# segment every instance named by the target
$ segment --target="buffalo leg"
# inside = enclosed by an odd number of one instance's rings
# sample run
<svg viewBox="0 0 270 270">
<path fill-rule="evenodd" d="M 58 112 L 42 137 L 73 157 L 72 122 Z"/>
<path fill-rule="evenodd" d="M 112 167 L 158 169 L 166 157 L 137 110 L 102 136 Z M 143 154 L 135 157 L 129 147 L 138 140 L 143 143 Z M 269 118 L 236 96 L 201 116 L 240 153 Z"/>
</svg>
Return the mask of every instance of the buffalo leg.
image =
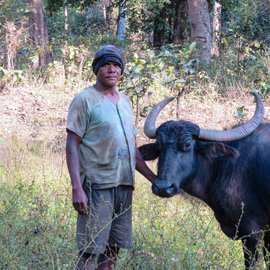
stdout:
<svg viewBox="0 0 270 270">
<path fill-rule="evenodd" d="M 258 251 L 257 249 L 258 239 L 254 238 L 250 237 L 252 238 L 246 238 L 242 239 L 244 256 L 245 264 L 245 268 L 248 269 L 254 267 L 258 258 Z"/>
</svg>

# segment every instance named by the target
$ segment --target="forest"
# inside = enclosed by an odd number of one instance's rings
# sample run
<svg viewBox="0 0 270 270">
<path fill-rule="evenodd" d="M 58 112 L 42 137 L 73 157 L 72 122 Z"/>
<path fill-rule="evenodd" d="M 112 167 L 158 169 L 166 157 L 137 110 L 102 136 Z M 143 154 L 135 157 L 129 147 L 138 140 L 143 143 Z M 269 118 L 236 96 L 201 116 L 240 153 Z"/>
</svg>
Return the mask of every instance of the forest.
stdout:
<svg viewBox="0 0 270 270">
<path fill-rule="evenodd" d="M 121 48 L 125 57 L 126 67 L 118 88 L 128 95 L 132 102 L 136 125 L 139 131 L 137 138 L 138 146 L 149 141 L 143 133 L 143 127 L 146 116 L 153 106 L 162 99 L 171 96 L 177 97 L 159 116 L 159 123 L 172 119 L 183 119 L 195 122 L 200 126 L 215 129 L 227 129 L 246 120 L 254 111 L 254 98 L 249 93 L 256 90 L 262 96 L 266 111 L 265 122 L 270 120 L 270 0 L 264 0 L 55 0 L 0 0 L 0 175 L 0 269 L 10 270 L 25 269 L 74 269 L 77 253 L 75 240 L 76 214 L 72 207 L 70 182 L 65 160 L 66 120 L 68 107 L 74 95 L 96 80 L 91 65 L 96 50 L 102 45 L 113 44 Z M 162 199 L 152 194 L 150 184 L 138 173 L 134 194 L 133 215 L 134 241 L 132 250 L 121 250 L 117 266 L 117 270 L 244 269 L 241 244 L 226 237 L 222 232 L 209 207 L 187 194 L 168 199 Z M 151 168 L 156 171 L 156 162 L 148 162 Z"/>
</svg>

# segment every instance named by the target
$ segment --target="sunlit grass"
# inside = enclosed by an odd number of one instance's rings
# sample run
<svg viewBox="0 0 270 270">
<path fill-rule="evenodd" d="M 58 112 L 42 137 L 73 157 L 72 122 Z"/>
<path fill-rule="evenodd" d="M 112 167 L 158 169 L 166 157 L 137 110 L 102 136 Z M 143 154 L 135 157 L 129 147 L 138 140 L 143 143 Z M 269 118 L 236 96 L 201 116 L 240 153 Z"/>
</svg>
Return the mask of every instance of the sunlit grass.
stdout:
<svg viewBox="0 0 270 270">
<path fill-rule="evenodd" d="M 77 253 L 75 241 L 76 214 L 72 207 L 70 196 L 70 185 L 63 152 L 54 153 L 44 144 L 30 145 L 13 138 L 12 142 L 6 142 L 1 152 L 0 175 L 0 269 L 74 269 Z M 117 269 L 128 270 L 138 269 L 146 270 L 155 269 L 159 270 L 174 269 L 243 269 L 241 243 L 230 240 L 222 233 L 210 209 L 205 205 L 187 195 L 181 195 L 168 199 L 162 199 L 152 195 L 150 183 L 137 173 L 136 178 L 136 187 L 134 192 L 133 211 L 134 243 L 131 251 L 121 251 Z"/>
<path fill-rule="evenodd" d="M 15 138 L 3 151 L 1 160 L 0 193 L 0 212 L 1 239 L 0 243 L 2 251 L 0 255 L 1 269 L 72 269 L 75 258 L 75 245 L 74 241 L 76 217 L 71 205 L 69 191 L 69 181 L 62 165 L 63 161 L 60 153 L 57 157 L 43 145 L 34 151 L 31 146 L 18 141 Z"/>
</svg>

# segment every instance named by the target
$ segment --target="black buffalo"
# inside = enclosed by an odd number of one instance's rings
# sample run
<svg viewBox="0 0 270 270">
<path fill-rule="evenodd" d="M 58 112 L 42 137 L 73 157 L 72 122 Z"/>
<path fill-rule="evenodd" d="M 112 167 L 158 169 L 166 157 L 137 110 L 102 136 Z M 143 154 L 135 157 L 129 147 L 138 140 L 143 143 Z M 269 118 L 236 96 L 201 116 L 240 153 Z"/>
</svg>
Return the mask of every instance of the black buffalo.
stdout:
<svg viewBox="0 0 270 270">
<path fill-rule="evenodd" d="M 220 131 L 201 129 L 195 124 L 184 121 L 169 121 L 162 124 L 156 130 L 155 121 L 159 113 L 173 98 L 166 99 L 155 106 L 149 115 L 145 123 L 145 134 L 150 138 L 155 138 L 156 142 L 144 145 L 139 148 L 144 160 L 153 160 L 159 157 L 157 177 L 152 187 L 153 193 L 161 197 L 169 197 L 179 194 L 181 190 L 204 201 L 212 210 L 223 232 L 229 237 L 236 240 L 241 239 L 243 243 L 243 247 L 246 269 L 255 265 L 258 256 L 257 247 L 260 240 L 264 241 L 264 258 L 269 264 L 270 240 L 270 233 L 269 229 L 270 221 L 270 123 L 261 123 L 264 115 L 264 106 L 258 94 L 254 93 L 256 100 L 256 112 L 250 120 L 242 125 L 230 130 Z"/>
</svg>

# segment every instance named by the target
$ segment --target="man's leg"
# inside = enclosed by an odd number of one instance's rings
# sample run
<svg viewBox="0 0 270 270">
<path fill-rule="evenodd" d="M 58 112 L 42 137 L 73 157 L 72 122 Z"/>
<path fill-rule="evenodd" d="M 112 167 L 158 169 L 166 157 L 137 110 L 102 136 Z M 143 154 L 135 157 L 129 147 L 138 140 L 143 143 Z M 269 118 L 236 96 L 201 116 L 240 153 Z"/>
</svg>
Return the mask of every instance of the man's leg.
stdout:
<svg viewBox="0 0 270 270">
<path fill-rule="evenodd" d="M 81 252 L 78 257 L 78 260 L 76 266 L 76 270 L 95 270 L 97 265 L 96 255 L 94 255 L 86 253 L 81 254 Z"/>
<path fill-rule="evenodd" d="M 118 252 L 119 252 L 119 248 L 111 247 L 107 246 L 105 251 L 104 253 L 99 255 L 98 260 L 98 266 L 97 270 L 114 270 L 117 258 Z"/>
<path fill-rule="evenodd" d="M 92 270 L 97 269 L 97 263 L 98 255 L 104 252 L 106 248 L 106 243 L 108 242 L 111 226 L 111 220 L 114 213 L 113 205 L 114 205 L 113 193 L 113 189 L 106 189 L 102 190 L 96 190 L 88 191 L 89 207 L 89 211 L 88 215 L 79 214 L 78 217 L 76 239 L 77 237 L 77 246 L 79 250 L 84 251 L 78 256 L 78 260 L 76 270 Z M 91 255 L 96 253 L 97 255 Z"/>
<path fill-rule="evenodd" d="M 111 223 L 110 234 L 108 242 L 104 253 L 99 255 L 98 260 L 98 266 L 97 270 L 114 270 L 116 263 L 119 250 L 119 247 L 124 248 L 130 248 L 132 244 L 132 211 L 131 209 L 133 188 L 128 186 L 119 186 L 114 189 L 114 196 L 115 200 L 114 205 L 114 210 L 113 217 Z"/>
</svg>

